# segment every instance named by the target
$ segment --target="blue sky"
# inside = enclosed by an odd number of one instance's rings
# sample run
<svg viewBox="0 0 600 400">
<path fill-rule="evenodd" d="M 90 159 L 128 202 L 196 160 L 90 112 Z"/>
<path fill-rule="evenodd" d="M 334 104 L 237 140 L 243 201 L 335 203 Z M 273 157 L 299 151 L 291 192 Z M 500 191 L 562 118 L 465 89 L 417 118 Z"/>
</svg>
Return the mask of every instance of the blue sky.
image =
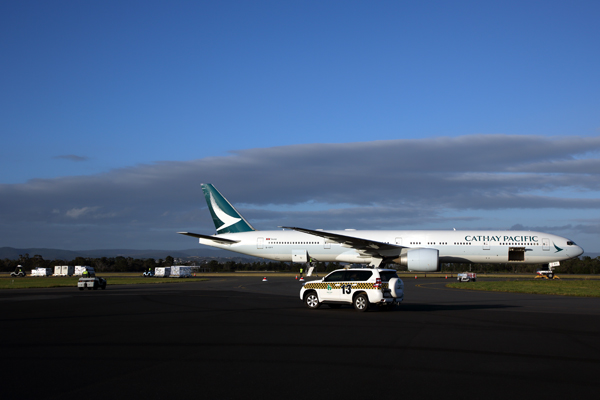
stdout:
<svg viewBox="0 0 600 400">
<path fill-rule="evenodd" d="M 323 228 L 368 227 L 371 220 L 383 229 L 509 228 L 519 224 L 571 237 L 589 251 L 600 251 L 600 230 L 597 140 L 600 135 L 600 23 L 600 3 L 593 1 L 254 1 L 85 1 L 7 1 L 0 3 L 0 129 L 4 151 L 0 161 L 0 201 L 2 205 L 0 246 L 83 249 L 117 247 L 142 248 L 190 248 L 195 244 L 170 232 L 181 230 L 213 232 L 209 220 L 195 214 L 205 212 L 198 183 L 211 181 L 233 202 L 245 206 L 258 220 L 254 226 L 266 229 L 281 225 L 276 219 L 296 217 L 301 223 L 316 212 Z M 396 149 L 372 176 L 365 176 L 364 160 L 377 160 L 384 149 Z M 470 203 L 448 200 L 449 182 L 466 181 L 480 185 L 458 186 Z M 302 187 L 285 185 L 285 176 L 304 182 Z M 384 216 L 391 212 L 408 217 L 388 220 Z M 455 162 L 463 166 L 440 178 Z M 318 186 L 303 178 L 319 176 Z M 366 185 L 373 195 L 357 194 Z M 251 194 L 252 186 L 269 196 Z M 507 184 L 505 176 L 514 177 L 515 185 Z M 405 163 L 408 148 L 414 162 Z"/>
</svg>

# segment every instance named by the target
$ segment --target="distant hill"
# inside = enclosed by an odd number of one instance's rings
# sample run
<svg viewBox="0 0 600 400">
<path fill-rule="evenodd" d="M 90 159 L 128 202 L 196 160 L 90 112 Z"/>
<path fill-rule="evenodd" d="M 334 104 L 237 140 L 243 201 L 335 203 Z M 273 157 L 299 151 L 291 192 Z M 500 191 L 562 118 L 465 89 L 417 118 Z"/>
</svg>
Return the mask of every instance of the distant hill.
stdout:
<svg viewBox="0 0 600 400">
<path fill-rule="evenodd" d="M 227 251 L 198 248 L 183 250 L 143 250 L 121 249 L 108 249 L 88 250 L 74 251 L 57 249 L 39 248 L 22 248 L 2 247 L 0 250 L 0 259 L 7 259 L 16 260 L 21 255 L 29 254 L 29 258 L 35 255 L 40 255 L 46 260 L 64 260 L 69 261 L 79 257 L 89 258 L 114 257 L 121 256 L 142 259 L 148 258 L 159 259 L 164 259 L 168 256 L 176 258 L 225 258 L 230 259 L 234 258 L 255 259 L 255 258 Z"/>
</svg>

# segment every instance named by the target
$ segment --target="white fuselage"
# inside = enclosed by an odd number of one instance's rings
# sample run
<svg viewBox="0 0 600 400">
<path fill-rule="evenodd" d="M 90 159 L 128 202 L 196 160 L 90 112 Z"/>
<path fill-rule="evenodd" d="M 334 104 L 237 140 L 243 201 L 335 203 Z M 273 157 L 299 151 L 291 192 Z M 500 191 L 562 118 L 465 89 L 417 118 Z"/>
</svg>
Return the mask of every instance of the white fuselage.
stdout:
<svg viewBox="0 0 600 400">
<path fill-rule="evenodd" d="M 404 248 L 422 248 L 437 249 L 439 253 L 439 261 L 443 263 L 501 263 L 516 262 L 529 264 L 546 263 L 565 260 L 579 256 L 583 253 L 583 249 L 565 238 L 551 234 L 528 231 L 451 231 L 429 230 L 399 231 L 389 230 L 345 230 L 327 232 L 395 245 Z M 236 244 L 221 244 L 208 239 L 199 239 L 200 244 L 276 261 L 296 261 L 292 254 L 304 251 L 313 260 L 325 262 L 371 263 L 371 257 L 353 249 L 320 237 L 291 230 L 278 230 L 276 231 L 256 231 L 215 235 L 215 237 L 238 240 Z M 389 255 L 394 256 L 395 249 Z"/>
</svg>

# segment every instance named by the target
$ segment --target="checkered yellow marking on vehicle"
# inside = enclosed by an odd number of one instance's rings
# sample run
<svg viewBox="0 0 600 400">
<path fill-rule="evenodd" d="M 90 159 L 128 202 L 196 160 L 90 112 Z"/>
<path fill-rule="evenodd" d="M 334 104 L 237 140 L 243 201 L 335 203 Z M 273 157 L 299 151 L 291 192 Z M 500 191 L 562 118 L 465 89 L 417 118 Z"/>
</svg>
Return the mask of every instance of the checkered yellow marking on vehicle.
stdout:
<svg viewBox="0 0 600 400">
<path fill-rule="evenodd" d="M 351 285 L 352 290 L 359 289 L 378 289 L 374 287 L 375 282 L 310 282 L 305 284 L 304 289 L 327 289 L 328 284 L 333 289 L 340 289 L 342 285 Z M 388 288 L 388 283 L 382 283 L 382 288 Z"/>
</svg>

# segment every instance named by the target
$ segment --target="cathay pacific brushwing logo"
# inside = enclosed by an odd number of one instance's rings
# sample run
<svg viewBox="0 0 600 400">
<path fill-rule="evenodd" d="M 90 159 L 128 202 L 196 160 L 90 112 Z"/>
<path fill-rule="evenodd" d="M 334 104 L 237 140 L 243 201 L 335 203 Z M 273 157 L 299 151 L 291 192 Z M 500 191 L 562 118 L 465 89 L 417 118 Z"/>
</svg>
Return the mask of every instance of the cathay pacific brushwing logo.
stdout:
<svg viewBox="0 0 600 400">
<path fill-rule="evenodd" d="M 557 245 L 553 242 L 553 244 L 556 250 L 556 254 L 557 253 L 561 251 L 563 251 L 563 249 L 558 247 L 559 246 L 555 246 Z"/>
<path fill-rule="evenodd" d="M 210 195 L 211 206 L 217 218 L 224 224 L 218 228 L 217 227 L 217 231 L 219 231 L 233 225 L 241 220 L 241 218 L 236 218 L 229 215 L 219 208 L 211 192 Z"/>
</svg>

